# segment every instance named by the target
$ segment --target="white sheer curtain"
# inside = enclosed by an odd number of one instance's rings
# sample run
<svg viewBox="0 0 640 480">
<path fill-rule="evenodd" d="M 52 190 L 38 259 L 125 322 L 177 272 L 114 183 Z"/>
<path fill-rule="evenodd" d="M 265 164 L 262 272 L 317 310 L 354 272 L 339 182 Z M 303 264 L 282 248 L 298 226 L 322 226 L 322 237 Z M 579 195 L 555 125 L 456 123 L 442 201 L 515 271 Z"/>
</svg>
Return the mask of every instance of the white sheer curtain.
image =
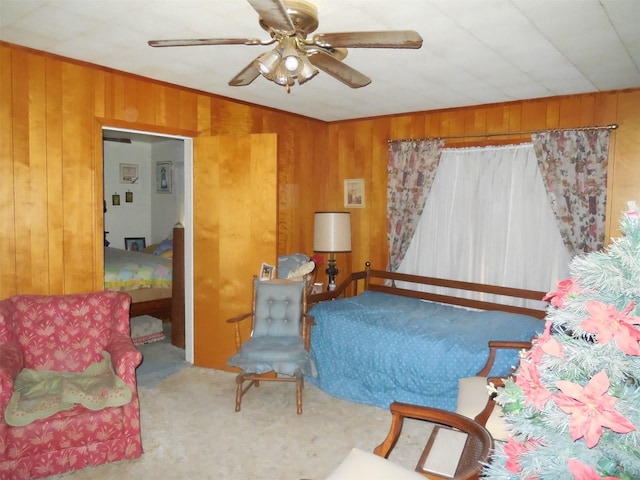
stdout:
<svg viewBox="0 0 640 480">
<path fill-rule="evenodd" d="M 556 221 L 548 201 L 532 143 L 518 145 L 453 149 L 444 149 L 435 179 L 414 237 L 398 272 L 544 291 L 551 291 L 558 281 L 567 277 L 570 258 L 559 233 Z M 403 288 L 414 288 L 408 283 Z M 487 300 L 491 300 L 490 296 L 482 296 Z"/>
</svg>

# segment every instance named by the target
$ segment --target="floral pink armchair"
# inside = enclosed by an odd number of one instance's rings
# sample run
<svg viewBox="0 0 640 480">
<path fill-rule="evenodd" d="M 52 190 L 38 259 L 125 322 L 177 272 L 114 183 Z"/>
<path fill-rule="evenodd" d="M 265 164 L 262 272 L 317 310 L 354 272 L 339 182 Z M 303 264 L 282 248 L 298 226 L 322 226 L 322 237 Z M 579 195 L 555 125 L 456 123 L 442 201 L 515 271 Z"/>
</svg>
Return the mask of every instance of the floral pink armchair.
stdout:
<svg viewBox="0 0 640 480">
<path fill-rule="evenodd" d="M 138 457 L 142 454 L 139 408 L 135 370 L 143 358 L 133 344 L 129 332 L 129 315 L 130 297 L 123 293 L 106 291 L 84 294 L 50 296 L 28 295 L 16 295 L 0 302 L 0 410 L 3 414 L 0 420 L 0 478 L 18 480 L 44 477 L 93 465 Z M 4 414 L 13 392 L 14 381 L 23 368 L 64 372 L 83 372 L 90 364 L 101 361 L 101 351 L 109 352 L 114 372 L 132 389 L 131 401 L 122 406 L 92 410 L 79 404 L 48 417 L 20 427 L 6 425 Z"/>
</svg>

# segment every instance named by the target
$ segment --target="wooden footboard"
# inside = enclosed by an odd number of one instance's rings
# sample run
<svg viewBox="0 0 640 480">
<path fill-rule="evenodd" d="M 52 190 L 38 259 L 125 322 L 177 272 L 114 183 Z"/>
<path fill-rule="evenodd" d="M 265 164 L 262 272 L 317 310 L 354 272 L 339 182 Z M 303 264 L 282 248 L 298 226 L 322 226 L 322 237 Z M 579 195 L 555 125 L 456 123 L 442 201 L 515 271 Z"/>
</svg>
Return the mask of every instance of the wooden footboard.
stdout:
<svg viewBox="0 0 640 480">
<path fill-rule="evenodd" d="M 364 271 L 352 272 L 333 292 L 324 292 L 308 296 L 307 301 L 309 308 L 316 303 L 342 297 L 354 296 L 365 290 L 375 291 L 436 302 L 484 310 L 495 310 L 528 315 L 542 319 L 546 314 L 546 304 L 541 301 L 546 292 L 451 280 L 398 273 L 372 269 L 370 263 L 366 262 Z M 498 295 L 502 297 L 536 301 L 540 302 L 540 308 L 532 308 L 516 306 L 508 304 L 508 300 L 501 300 L 493 302 L 469 299 L 457 295 L 469 291 Z M 448 289 L 449 294 L 430 293 L 396 286 L 395 282 L 409 282 L 417 288 L 422 285 L 433 287 L 444 287 Z"/>
<path fill-rule="evenodd" d="M 170 298 L 164 298 L 160 299 L 157 299 L 140 302 L 132 303 L 130 309 L 130 317 L 134 317 L 144 315 L 149 315 L 161 319 L 165 322 L 171 321 L 172 299 Z"/>
<path fill-rule="evenodd" d="M 171 330 L 172 344 L 180 348 L 185 348 L 185 259 L 184 252 L 185 248 L 184 237 L 184 226 L 178 223 L 173 230 L 173 246 L 174 250 L 173 255 L 172 288 L 171 316 L 172 324 Z"/>
<path fill-rule="evenodd" d="M 172 292 L 171 297 L 144 301 L 131 304 L 130 315 L 132 317 L 143 315 L 150 315 L 165 321 L 171 321 L 171 343 L 181 348 L 185 348 L 185 294 L 184 285 L 185 281 L 184 266 L 184 227 L 178 223 L 173 229 L 172 285 Z"/>
</svg>

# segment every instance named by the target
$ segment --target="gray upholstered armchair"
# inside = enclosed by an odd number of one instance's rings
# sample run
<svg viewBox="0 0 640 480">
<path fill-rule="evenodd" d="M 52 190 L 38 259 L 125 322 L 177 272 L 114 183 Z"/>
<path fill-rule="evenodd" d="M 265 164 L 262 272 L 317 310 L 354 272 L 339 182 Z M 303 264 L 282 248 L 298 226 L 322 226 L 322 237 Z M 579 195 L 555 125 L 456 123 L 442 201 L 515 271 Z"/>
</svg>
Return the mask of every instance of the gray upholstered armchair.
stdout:
<svg viewBox="0 0 640 480">
<path fill-rule="evenodd" d="M 305 281 L 295 281 L 283 279 L 260 281 L 254 278 L 253 283 L 253 308 L 251 312 L 229 319 L 228 323 L 235 323 L 237 353 L 228 360 L 228 365 L 240 368 L 243 372 L 236 377 L 236 411 L 240 411 L 242 397 L 251 386 L 259 386 L 259 381 L 287 381 L 296 383 L 297 414 L 302 414 L 302 394 L 304 375 L 316 376 L 316 367 L 309 354 L 310 338 L 310 328 L 314 323 L 313 318 L 306 313 L 306 296 Z M 242 341 L 240 322 L 251 318 L 251 336 L 246 342 Z M 250 382 L 248 386 L 242 387 L 245 380 Z"/>
</svg>

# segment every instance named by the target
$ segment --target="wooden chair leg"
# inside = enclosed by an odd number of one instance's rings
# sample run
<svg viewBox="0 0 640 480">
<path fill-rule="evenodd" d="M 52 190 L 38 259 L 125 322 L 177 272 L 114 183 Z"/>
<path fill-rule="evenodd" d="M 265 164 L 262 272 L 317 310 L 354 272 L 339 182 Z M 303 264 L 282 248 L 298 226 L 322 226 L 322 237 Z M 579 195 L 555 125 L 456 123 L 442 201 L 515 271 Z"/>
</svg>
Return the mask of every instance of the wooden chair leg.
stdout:
<svg viewBox="0 0 640 480">
<path fill-rule="evenodd" d="M 241 410 L 241 403 L 243 392 L 242 385 L 243 387 L 243 379 L 241 375 L 236 376 L 236 392 L 235 411 L 238 412 Z"/>
<path fill-rule="evenodd" d="M 243 395 L 249 390 L 252 386 L 259 387 L 259 380 L 249 374 L 240 374 L 236 376 L 236 385 L 237 383 L 236 392 L 236 400 L 235 411 L 238 412 L 241 410 L 241 403 Z M 246 387 L 243 388 L 243 384 L 244 380 L 249 382 Z"/>
<path fill-rule="evenodd" d="M 302 392 L 304 384 L 304 379 L 302 374 L 298 373 L 296 376 L 296 396 L 297 410 L 297 414 L 301 415 L 303 411 L 302 408 Z"/>
<path fill-rule="evenodd" d="M 235 411 L 238 412 L 241 410 L 241 403 L 243 395 L 253 386 L 259 387 L 260 382 L 256 377 L 249 374 L 240 374 L 236 376 L 236 392 Z M 302 396 L 304 385 L 304 375 L 301 373 L 295 374 L 297 414 L 303 414 L 302 401 Z M 247 381 L 249 382 L 245 388 L 243 381 Z M 294 378 L 289 378 L 285 381 L 291 382 Z M 276 380 L 274 379 L 266 378 L 263 380 Z"/>
</svg>

